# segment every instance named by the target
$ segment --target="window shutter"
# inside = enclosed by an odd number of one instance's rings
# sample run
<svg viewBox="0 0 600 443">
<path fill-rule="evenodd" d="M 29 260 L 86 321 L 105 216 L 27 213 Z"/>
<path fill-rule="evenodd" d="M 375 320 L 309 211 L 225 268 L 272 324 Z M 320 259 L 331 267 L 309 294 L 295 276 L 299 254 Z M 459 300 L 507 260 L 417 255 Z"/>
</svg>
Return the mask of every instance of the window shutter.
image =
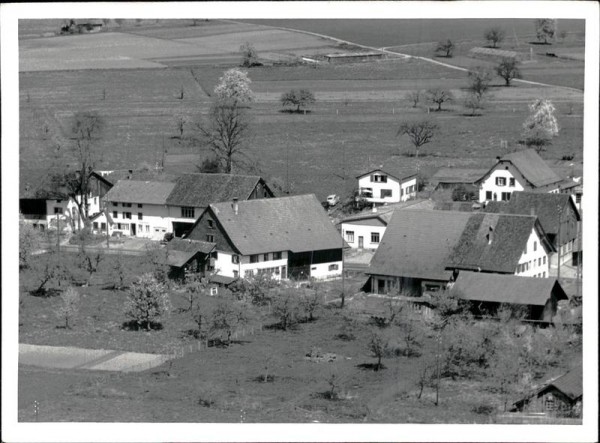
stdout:
<svg viewBox="0 0 600 443">
<path fill-rule="evenodd" d="M 374 182 L 374 175 L 371 175 L 370 177 L 370 181 L 373 182 Z"/>
</svg>

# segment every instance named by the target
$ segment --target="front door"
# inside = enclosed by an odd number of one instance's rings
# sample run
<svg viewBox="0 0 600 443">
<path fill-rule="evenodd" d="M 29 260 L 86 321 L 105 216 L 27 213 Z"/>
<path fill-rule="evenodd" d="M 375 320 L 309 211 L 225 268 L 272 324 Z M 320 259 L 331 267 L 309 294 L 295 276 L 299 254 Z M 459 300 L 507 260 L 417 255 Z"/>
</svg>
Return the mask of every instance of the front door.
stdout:
<svg viewBox="0 0 600 443">
<path fill-rule="evenodd" d="M 358 248 L 361 249 L 362 249 L 364 244 L 364 240 L 363 236 L 359 236 L 358 239 Z"/>
<path fill-rule="evenodd" d="M 136 236 L 136 225 L 135 223 L 131 223 L 131 234 L 132 236 Z"/>
</svg>

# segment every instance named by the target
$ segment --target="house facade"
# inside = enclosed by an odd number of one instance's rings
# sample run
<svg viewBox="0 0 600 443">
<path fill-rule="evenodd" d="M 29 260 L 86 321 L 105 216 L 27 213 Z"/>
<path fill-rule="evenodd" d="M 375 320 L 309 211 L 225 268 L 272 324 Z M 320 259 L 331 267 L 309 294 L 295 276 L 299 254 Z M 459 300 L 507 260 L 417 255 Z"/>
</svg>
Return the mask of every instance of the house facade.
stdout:
<svg viewBox="0 0 600 443">
<path fill-rule="evenodd" d="M 339 277 L 342 272 L 342 250 L 347 246 L 325 213 L 315 196 L 311 194 L 291 197 L 226 202 L 211 204 L 200 216 L 186 238 L 215 243 L 216 245 L 210 266 L 211 271 L 221 276 L 237 278 L 248 278 L 254 275 L 269 274 L 275 279 L 306 278 L 325 279 Z"/>
<path fill-rule="evenodd" d="M 559 193 L 562 180 L 533 149 L 529 149 L 508 154 L 498 159 L 497 163 L 480 179 L 476 183 L 479 187 L 479 202 L 496 201 L 509 201 L 514 191 L 529 191 Z"/>
<path fill-rule="evenodd" d="M 416 197 L 417 187 L 417 175 L 413 174 L 402 176 L 393 175 L 381 169 L 376 169 L 357 176 L 358 184 L 357 199 L 361 199 L 369 203 L 376 205 L 382 205 L 388 203 L 392 203 L 403 202 Z"/>
</svg>

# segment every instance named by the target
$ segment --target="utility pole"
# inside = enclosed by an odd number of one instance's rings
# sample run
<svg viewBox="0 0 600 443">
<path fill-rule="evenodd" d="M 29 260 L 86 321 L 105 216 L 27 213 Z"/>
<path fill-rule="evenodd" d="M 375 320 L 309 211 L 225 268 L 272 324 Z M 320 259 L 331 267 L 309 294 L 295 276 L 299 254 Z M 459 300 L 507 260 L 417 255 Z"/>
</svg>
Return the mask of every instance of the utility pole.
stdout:
<svg viewBox="0 0 600 443">
<path fill-rule="evenodd" d="M 108 208 L 108 203 L 105 199 L 103 204 L 106 221 L 106 241 L 107 251 L 109 248 L 109 238 L 110 240 L 109 231 L 109 227 Z"/>
<path fill-rule="evenodd" d="M 581 286 L 582 282 L 581 267 L 581 258 L 582 254 L 581 250 L 582 224 L 581 220 L 577 225 L 577 247 L 576 252 L 577 256 L 576 279 L 576 294 L 577 300 L 581 300 Z"/>
<path fill-rule="evenodd" d="M 58 211 L 56 215 L 57 225 L 57 253 L 60 252 L 60 219 Z"/>
<path fill-rule="evenodd" d="M 341 297 L 341 301 L 340 308 L 343 308 L 345 303 L 345 271 L 344 267 L 345 263 L 344 256 L 345 252 L 344 251 L 344 245 L 345 243 L 343 235 L 343 229 L 341 223 L 340 226 L 340 230 L 342 242 L 342 251 L 341 249 L 342 255 L 342 284 Z"/>
<path fill-rule="evenodd" d="M 288 196 L 290 192 L 289 181 L 289 137 L 287 132 L 286 134 L 286 183 L 285 187 L 286 191 L 286 193 Z"/>
<path fill-rule="evenodd" d="M 558 227 L 557 241 L 558 251 L 558 263 L 557 276 L 557 280 L 560 280 L 561 262 L 561 234 L 562 212 L 562 208 L 559 204 L 558 209 L 558 215 L 559 213 L 558 222 L 559 222 Z"/>
</svg>

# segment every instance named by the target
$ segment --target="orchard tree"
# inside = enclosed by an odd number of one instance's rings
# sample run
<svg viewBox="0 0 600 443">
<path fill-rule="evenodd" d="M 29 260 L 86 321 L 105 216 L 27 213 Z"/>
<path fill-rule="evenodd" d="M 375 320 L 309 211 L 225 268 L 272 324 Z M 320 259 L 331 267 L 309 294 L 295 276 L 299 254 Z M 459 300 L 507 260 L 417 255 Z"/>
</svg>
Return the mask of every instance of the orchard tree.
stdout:
<svg viewBox="0 0 600 443">
<path fill-rule="evenodd" d="M 504 40 L 505 36 L 505 32 L 502 28 L 498 27 L 494 27 L 487 29 L 484 33 L 484 37 L 492 46 L 492 48 L 496 48 L 498 44 Z"/>
<path fill-rule="evenodd" d="M 300 113 L 302 107 L 306 108 L 310 105 L 315 103 L 315 99 L 314 94 L 309 90 L 305 89 L 301 89 L 297 90 L 293 89 L 281 95 L 280 100 L 283 106 L 296 106 L 295 112 Z"/>
<path fill-rule="evenodd" d="M 374 357 L 378 360 L 374 368 L 375 371 L 378 371 L 384 367 L 381 362 L 383 357 L 386 355 L 389 349 L 389 337 L 386 333 L 378 331 L 372 331 L 368 344 L 368 348 L 372 355 Z"/>
<path fill-rule="evenodd" d="M 476 95 L 482 99 L 486 93 L 487 94 L 492 77 L 491 73 L 487 69 L 483 67 L 477 67 L 468 71 L 467 75 L 468 81 L 468 86 L 467 88 L 469 92 Z"/>
<path fill-rule="evenodd" d="M 199 143 L 203 146 L 208 147 L 219 164 L 219 170 L 231 175 L 234 166 L 245 168 L 250 160 L 245 153 L 245 143 L 249 135 L 249 121 L 245 112 L 235 101 L 223 100 L 213 104 L 207 117 L 197 125 Z"/>
<path fill-rule="evenodd" d="M 25 269 L 29 267 L 32 254 L 39 246 L 39 244 L 42 238 L 38 230 L 36 230 L 31 224 L 24 222 L 24 217 L 20 214 L 19 225 L 19 269 Z"/>
<path fill-rule="evenodd" d="M 296 294 L 290 287 L 280 292 L 273 304 L 272 309 L 272 314 L 279 322 L 279 326 L 285 331 L 291 326 L 298 322 L 299 319 L 300 309 Z"/>
<path fill-rule="evenodd" d="M 248 68 L 261 65 L 258 61 L 258 55 L 254 45 L 249 42 L 246 42 L 240 46 L 240 51 L 242 54 L 242 66 Z"/>
<path fill-rule="evenodd" d="M 410 92 L 406 97 L 409 102 L 412 103 L 412 107 L 415 108 L 417 107 L 421 99 L 423 94 L 422 91 L 417 90 L 417 91 Z"/>
<path fill-rule="evenodd" d="M 144 328 L 149 331 L 155 326 L 160 323 L 171 310 L 171 305 L 169 296 L 164 285 L 156 280 L 152 274 L 147 273 L 140 276 L 132 285 L 127 296 L 125 307 L 125 313 L 126 317 L 133 321 L 140 328 Z"/>
<path fill-rule="evenodd" d="M 227 347 L 230 343 L 232 334 L 240 327 L 248 323 L 250 319 L 249 315 L 250 313 L 249 306 L 238 303 L 230 299 L 221 299 L 210 312 L 210 330 L 212 334 L 218 333 L 221 337 L 225 333 Z"/>
<path fill-rule="evenodd" d="M 471 116 L 475 116 L 477 111 L 478 110 L 483 108 L 485 100 L 485 97 L 477 94 L 471 91 L 466 95 L 464 102 L 465 107 L 471 110 Z"/>
<path fill-rule="evenodd" d="M 452 57 L 452 53 L 455 48 L 455 44 L 449 39 L 448 39 L 444 42 L 445 41 L 440 41 L 437 45 L 435 52 L 441 53 L 440 52 L 445 54 L 445 57 L 449 58 Z"/>
<path fill-rule="evenodd" d="M 254 101 L 254 95 L 250 87 L 251 81 L 247 74 L 247 72 L 239 69 L 234 68 L 225 72 L 223 76 L 220 77 L 217 85 L 214 90 L 215 97 L 220 101 L 227 103 L 232 107 L 237 108 L 237 105 L 244 104 Z"/>
<path fill-rule="evenodd" d="M 429 101 L 437 105 L 438 107 L 435 111 L 442 111 L 442 104 L 454 100 L 453 94 L 449 91 L 441 88 L 433 88 L 428 90 L 427 91 L 427 97 Z"/>
<path fill-rule="evenodd" d="M 543 151 L 546 145 L 550 143 L 551 139 L 559 133 L 559 128 L 557 120 L 554 114 L 556 110 L 551 101 L 543 99 L 538 99 L 529 104 L 530 114 L 523 125 L 525 138 L 525 144 L 530 147 L 534 147 L 539 152 Z"/>
<path fill-rule="evenodd" d="M 427 120 L 421 120 L 423 121 L 404 122 L 399 128 L 396 135 L 407 135 L 414 146 L 416 151 L 416 157 L 418 157 L 420 148 L 431 141 L 435 134 L 438 128 L 437 125 Z"/>
<path fill-rule="evenodd" d="M 535 23 L 536 36 L 539 42 L 543 40 L 544 44 L 548 44 L 548 40 L 554 38 L 556 30 L 556 19 L 536 19 L 534 23 Z"/>
<path fill-rule="evenodd" d="M 60 303 L 55 312 L 59 319 L 64 322 L 64 329 L 71 329 L 73 322 L 79 311 L 80 301 L 80 295 L 73 287 L 69 287 L 60 295 Z"/>
<path fill-rule="evenodd" d="M 503 58 L 501 62 L 497 65 L 495 69 L 498 76 L 502 77 L 505 81 L 505 86 L 510 86 L 511 81 L 516 78 L 521 78 L 521 74 L 518 65 L 520 64 L 516 58 Z"/>
</svg>

